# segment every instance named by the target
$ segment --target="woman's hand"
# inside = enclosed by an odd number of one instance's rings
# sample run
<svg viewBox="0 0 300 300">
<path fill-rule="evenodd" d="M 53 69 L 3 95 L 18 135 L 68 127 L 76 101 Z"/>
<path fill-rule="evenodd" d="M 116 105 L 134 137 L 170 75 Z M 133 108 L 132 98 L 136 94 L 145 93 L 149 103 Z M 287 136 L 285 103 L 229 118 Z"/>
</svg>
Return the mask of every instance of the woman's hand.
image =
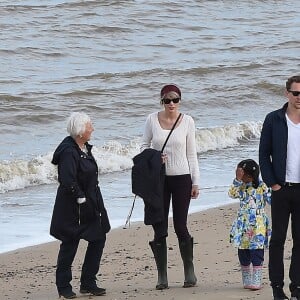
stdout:
<svg viewBox="0 0 300 300">
<path fill-rule="evenodd" d="M 163 153 L 161 155 L 163 165 L 165 162 L 166 164 L 167 158 L 167 154 Z"/>
<path fill-rule="evenodd" d="M 198 185 L 193 185 L 192 187 L 191 194 L 191 198 L 194 199 L 198 198 L 199 194 L 199 190 Z"/>
</svg>

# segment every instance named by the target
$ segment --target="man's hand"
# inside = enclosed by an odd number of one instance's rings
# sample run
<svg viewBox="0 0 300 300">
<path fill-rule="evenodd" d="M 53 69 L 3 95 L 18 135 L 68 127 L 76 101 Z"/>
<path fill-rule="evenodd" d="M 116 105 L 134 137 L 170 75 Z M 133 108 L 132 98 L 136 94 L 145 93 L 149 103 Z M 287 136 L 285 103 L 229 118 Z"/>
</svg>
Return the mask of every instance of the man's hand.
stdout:
<svg viewBox="0 0 300 300">
<path fill-rule="evenodd" d="M 281 189 L 281 186 L 279 184 L 275 184 L 271 186 L 271 187 L 273 191 L 277 191 Z"/>
</svg>

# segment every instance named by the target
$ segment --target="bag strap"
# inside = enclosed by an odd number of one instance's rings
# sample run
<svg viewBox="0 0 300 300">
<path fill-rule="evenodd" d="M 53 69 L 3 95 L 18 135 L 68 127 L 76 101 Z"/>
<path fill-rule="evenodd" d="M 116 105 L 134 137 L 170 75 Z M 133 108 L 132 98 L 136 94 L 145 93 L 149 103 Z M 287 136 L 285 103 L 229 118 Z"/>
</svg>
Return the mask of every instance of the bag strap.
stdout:
<svg viewBox="0 0 300 300">
<path fill-rule="evenodd" d="M 125 225 L 124 224 L 123 229 L 126 229 L 127 227 L 127 223 L 129 228 L 130 226 L 130 219 L 132 215 L 133 210 L 134 208 L 137 195 L 135 195 L 134 198 L 132 206 L 127 217 Z"/>
<path fill-rule="evenodd" d="M 164 149 L 171 134 L 175 128 L 175 127 L 179 120 L 181 116 L 181 112 L 178 117 L 172 127 L 166 139 L 162 148 L 161 152 L 163 152 Z"/>
</svg>

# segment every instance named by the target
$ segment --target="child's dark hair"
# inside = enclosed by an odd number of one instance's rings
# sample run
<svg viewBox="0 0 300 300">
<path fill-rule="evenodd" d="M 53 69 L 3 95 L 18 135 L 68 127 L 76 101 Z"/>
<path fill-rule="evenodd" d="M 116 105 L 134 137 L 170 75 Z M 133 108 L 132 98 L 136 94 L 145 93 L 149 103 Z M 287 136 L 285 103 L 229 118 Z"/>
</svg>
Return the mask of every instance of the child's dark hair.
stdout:
<svg viewBox="0 0 300 300">
<path fill-rule="evenodd" d="M 241 161 L 238 165 L 238 167 L 243 169 L 245 173 L 246 174 L 252 177 L 253 179 L 252 183 L 254 188 L 257 188 L 259 184 L 259 177 L 260 171 L 259 166 L 254 160 L 250 159 L 248 159 Z"/>
</svg>

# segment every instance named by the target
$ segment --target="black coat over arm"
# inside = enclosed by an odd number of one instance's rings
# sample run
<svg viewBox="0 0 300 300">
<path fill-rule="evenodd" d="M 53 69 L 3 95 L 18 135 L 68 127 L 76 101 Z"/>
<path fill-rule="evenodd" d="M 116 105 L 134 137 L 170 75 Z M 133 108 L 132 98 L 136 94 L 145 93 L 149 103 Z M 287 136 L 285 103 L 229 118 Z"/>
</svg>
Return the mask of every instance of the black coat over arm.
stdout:
<svg viewBox="0 0 300 300">
<path fill-rule="evenodd" d="M 164 210 L 163 193 L 165 174 L 165 166 L 166 165 L 162 164 L 161 152 L 154 149 L 148 148 L 133 158 L 134 165 L 132 168 L 132 192 L 140 197 L 144 200 L 144 209 L 145 213 L 144 218 L 144 224 L 149 225 L 161 222 L 164 218 Z"/>
</svg>

